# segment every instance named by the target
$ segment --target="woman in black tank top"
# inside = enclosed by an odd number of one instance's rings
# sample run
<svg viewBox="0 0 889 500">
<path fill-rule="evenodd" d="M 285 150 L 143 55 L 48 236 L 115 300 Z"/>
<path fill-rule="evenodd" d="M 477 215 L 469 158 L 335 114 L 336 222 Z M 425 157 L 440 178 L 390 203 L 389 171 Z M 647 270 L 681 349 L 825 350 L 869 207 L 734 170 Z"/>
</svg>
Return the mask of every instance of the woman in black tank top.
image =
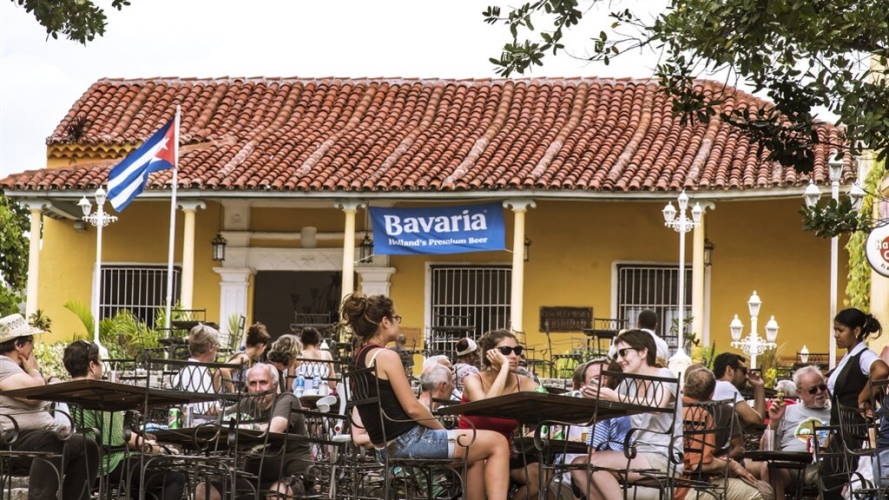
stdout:
<svg viewBox="0 0 889 500">
<path fill-rule="evenodd" d="M 355 407 L 373 445 L 387 457 L 398 458 L 448 458 L 465 456 L 469 464 L 464 497 L 473 500 L 478 499 L 505 500 L 507 496 L 509 473 L 509 449 L 506 439 L 496 432 L 480 430 L 475 432 L 464 430 L 447 431 L 418 400 L 411 388 L 399 355 L 384 346 L 398 337 L 401 318 L 396 312 L 392 300 L 382 295 L 366 296 L 354 293 L 344 300 L 342 308 L 343 319 L 351 328 L 359 343 L 354 359 L 356 369 L 373 367 L 377 384 L 370 384 L 372 393 L 379 387 L 380 404 L 388 418 L 381 418 L 375 403 Z M 404 422 L 391 420 L 409 420 Z"/>
</svg>

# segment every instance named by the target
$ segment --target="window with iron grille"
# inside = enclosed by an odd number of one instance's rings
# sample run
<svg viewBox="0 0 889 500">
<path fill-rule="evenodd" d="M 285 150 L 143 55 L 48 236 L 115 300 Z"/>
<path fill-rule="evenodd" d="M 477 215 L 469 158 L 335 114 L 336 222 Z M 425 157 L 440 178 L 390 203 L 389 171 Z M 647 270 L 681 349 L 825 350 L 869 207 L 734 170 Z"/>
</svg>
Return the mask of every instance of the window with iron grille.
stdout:
<svg viewBox="0 0 889 500">
<path fill-rule="evenodd" d="M 431 265 L 430 269 L 431 279 L 431 321 L 427 331 L 427 349 L 440 353 L 451 353 L 455 342 L 463 337 L 477 338 L 489 330 L 509 327 L 511 295 L 511 267 L 507 265 Z"/>
<path fill-rule="evenodd" d="M 648 309 L 654 311 L 658 317 L 657 334 L 663 338 L 672 348 L 676 348 L 676 330 L 678 319 L 678 286 L 679 270 L 678 266 L 665 265 L 619 264 L 617 268 L 617 317 L 625 321 L 629 328 L 635 328 L 638 315 L 642 310 Z M 691 318 L 691 283 L 692 271 L 686 266 L 684 312 L 686 324 L 688 326 Z M 686 326 L 685 333 L 691 328 Z"/>
<path fill-rule="evenodd" d="M 100 310 L 100 318 L 112 317 L 120 311 L 126 309 L 133 313 L 135 317 L 153 328 L 156 312 L 166 306 L 167 266 L 126 265 L 102 265 L 102 272 Z M 180 266 L 173 266 L 173 297 L 174 303 L 178 300 L 180 287 Z"/>
</svg>

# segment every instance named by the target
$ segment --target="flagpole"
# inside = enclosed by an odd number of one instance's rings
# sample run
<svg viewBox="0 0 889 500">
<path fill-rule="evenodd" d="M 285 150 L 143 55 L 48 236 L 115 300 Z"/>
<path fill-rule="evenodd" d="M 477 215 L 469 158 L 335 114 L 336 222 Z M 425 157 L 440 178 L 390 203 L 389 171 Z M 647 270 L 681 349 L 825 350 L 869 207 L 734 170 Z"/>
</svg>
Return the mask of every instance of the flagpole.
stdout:
<svg viewBox="0 0 889 500">
<path fill-rule="evenodd" d="M 165 322 L 164 327 L 170 336 L 172 336 L 171 323 L 173 292 L 173 267 L 175 243 L 175 227 L 177 203 L 178 172 L 179 146 L 180 107 L 177 103 L 176 107 L 174 123 L 174 139 L 173 143 L 174 161 L 172 179 L 169 231 L 168 261 L 167 274 L 166 307 Z"/>
</svg>

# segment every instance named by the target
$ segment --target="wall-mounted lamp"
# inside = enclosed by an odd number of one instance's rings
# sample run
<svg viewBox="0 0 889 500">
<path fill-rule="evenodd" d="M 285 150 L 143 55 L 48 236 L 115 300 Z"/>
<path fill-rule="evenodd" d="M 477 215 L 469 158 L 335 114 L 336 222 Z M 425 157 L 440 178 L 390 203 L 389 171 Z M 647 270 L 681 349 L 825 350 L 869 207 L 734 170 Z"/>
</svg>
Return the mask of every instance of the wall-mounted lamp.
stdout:
<svg viewBox="0 0 889 500">
<path fill-rule="evenodd" d="M 370 233 L 365 232 L 364 236 L 360 244 L 359 249 L 359 256 L 358 263 L 369 263 L 372 261 L 373 253 L 373 241 L 369 234 Z"/>
<path fill-rule="evenodd" d="M 212 247 L 212 257 L 214 261 L 223 262 L 225 259 L 225 249 L 227 242 L 221 235 L 222 234 L 217 234 L 215 238 L 211 241 Z"/>
<path fill-rule="evenodd" d="M 524 241 L 524 261 L 528 263 L 530 254 L 529 254 L 531 243 L 532 243 L 530 239 L 526 237 Z"/>
<path fill-rule="evenodd" d="M 704 248 L 704 266 L 711 266 L 712 264 L 713 252 L 715 247 L 713 243 L 709 239 L 705 239 Z"/>
</svg>

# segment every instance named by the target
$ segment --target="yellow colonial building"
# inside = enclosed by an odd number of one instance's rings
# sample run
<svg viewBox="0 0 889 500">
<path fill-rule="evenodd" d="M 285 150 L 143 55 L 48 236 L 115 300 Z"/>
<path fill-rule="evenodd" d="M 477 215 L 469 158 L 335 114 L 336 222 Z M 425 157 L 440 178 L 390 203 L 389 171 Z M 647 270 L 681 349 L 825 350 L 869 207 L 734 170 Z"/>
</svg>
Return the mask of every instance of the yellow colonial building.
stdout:
<svg viewBox="0 0 889 500">
<path fill-rule="evenodd" d="M 653 81 L 575 78 L 504 80 L 227 78 L 205 79 L 99 80 L 76 102 L 47 140 L 47 166 L 0 179 L 4 193 L 30 206 L 36 237 L 32 241 L 26 309 L 44 311 L 53 321 L 54 336 L 61 339 L 82 330 L 76 317 L 62 306 L 67 301 L 98 302 L 103 316 L 126 307 L 148 321 L 164 303 L 172 169 L 152 174 L 145 191 L 105 229 L 100 294 L 93 297 L 96 230 L 81 221 L 77 201 L 105 184 L 111 167 L 172 118 L 177 103 L 182 108 L 175 263 L 176 297 L 186 309 L 201 309 L 226 332 L 231 316 L 265 322 L 275 336 L 286 332 L 299 315 L 335 315 L 341 295 L 355 290 L 392 296 L 407 332 L 420 344 L 455 323 L 473 335 L 495 327 L 521 331 L 537 357 L 566 351 L 583 341 L 580 331 L 563 332 L 551 312 L 580 311 L 580 317 L 617 318 L 632 327 L 641 308 L 658 311 L 664 335 L 678 312 L 679 233 L 665 227 L 661 209 L 683 190 L 704 210 L 701 223 L 687 235 L 686 316 L 693 318 L 688 331 L 721 350 L 729 350 L 729 323 L 735 313 L 748 324 L 746 300 L 755 289 L 761 298 L 760 328 L 772 314 L 780 324 L 778 340 L 784 356 L 792 356 L 805 344 L 811 352 L 828 352 L 830 244 L 801 229 L 801 196 L 808 183 L 828 184 L 828 146 L 818 146 L 811 177 L 765 160 L 767 154 L 720 120 L 685 126 L 671 115 L 670 102 Z M 425 207 L 469 205 L 484 202 L 503 204 L 507 250 L 446 255 L 367 255 L 371 229 L 366 207 Z M 727 110 L 762 105 L 755 97 L 737 92 L 723 104 Z M 213 260 L 212 242 L 219 234 L 226 242 L 223 260 Z M 842 183 L 847 186 L 858 176 L 847 154 Z M 841 246 L 838 290 L 844 291 L 847 259 Z M 820 130 L 826 139 L 836 139 L 837 131 L 827 124 Z M 707 93 L 718 84 L 699 82 Z"/>
</svg>

